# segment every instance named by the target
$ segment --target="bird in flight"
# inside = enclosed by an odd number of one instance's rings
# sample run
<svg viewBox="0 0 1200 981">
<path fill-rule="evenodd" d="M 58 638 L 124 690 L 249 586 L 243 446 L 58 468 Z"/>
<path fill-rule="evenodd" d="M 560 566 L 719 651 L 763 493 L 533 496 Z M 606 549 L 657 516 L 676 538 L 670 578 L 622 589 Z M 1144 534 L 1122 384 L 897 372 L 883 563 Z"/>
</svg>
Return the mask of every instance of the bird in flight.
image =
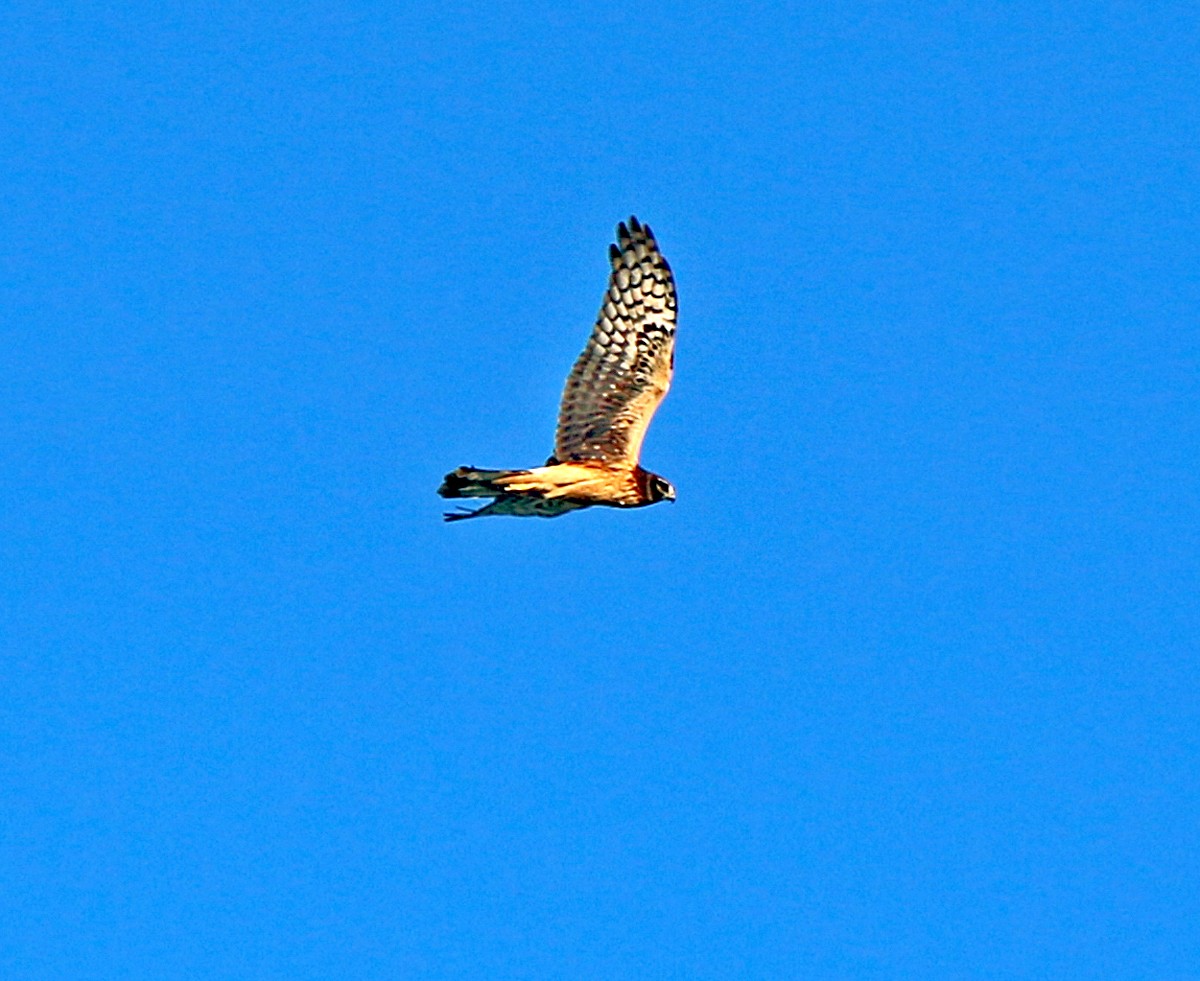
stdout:
<svg viewBox="0 0 1200 981">
<path fill-rule="evenodd" d="M 677 303 L 673 277 L 649 227 L 633 217 L 617 226 L 617 244 L 610 246 L 611 274 L 596 324 L 566 383 L 559 414 L 554 452 L 543 467 L 511 470 L 485 470 L 463 466 L 447 474 L 438 492 L 443 498 L 493 498 L 485 507 L 444 514 L 447 522 L 494 515 L 555 517 L 571 511 L 599 505 L 632 509 L 676 498 L 672 484 L 638 465 L 640 449 L 652 417 L 669 388 L 673 372 Z"/>
</svg>

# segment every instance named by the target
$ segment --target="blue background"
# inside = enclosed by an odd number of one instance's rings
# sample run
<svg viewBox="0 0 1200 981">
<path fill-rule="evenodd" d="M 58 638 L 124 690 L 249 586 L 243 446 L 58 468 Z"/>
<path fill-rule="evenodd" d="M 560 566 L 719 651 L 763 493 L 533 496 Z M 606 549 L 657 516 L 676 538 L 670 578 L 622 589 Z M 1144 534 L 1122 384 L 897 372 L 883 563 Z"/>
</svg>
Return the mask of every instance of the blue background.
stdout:
<svg viewBox="0 0 1200 981">
<path fill-rule="evenodd" d="M 1194 4 L 748 4 L 350 3 L 11 5 L 0 17 L 0 283 L 3 325 L 0 532 L 1 972 L 7 978 L 1195 978 L 1200 972 L 1200 590 L 1197 373 L 1200 368 L 1200 14 Z M 443 526 L 434 488 L 451 467 L 537 465 L 550 450 L 559 391 L 599 306 L 613 226 L 633 212 L 652 224 L 678 278 L 681 315 L 675 385 L 647 438 L 642 461 L 678 486 L 676 506 Z"/>
</svg>

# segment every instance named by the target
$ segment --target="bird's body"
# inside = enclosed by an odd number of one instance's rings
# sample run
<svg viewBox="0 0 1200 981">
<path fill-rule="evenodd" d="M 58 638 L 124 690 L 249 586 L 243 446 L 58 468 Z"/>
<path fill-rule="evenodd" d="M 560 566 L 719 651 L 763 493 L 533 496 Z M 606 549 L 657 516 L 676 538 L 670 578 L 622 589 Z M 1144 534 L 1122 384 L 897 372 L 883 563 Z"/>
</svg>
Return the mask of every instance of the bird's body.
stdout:
<svg viewBox="0 0 1200 981">
<path fill-rule="evenodd" d="M 447 514 L 445 519 L 450 521 L 485 515 L 501 515 L 553 517 L 570 511 L 596 505 L 630 508 L 645 506 L 663 499 L 668 495 L 656 494 L 652 483 L 663 479 L 638 467 L 632 469 L 603 467 L 585 462 L 548 465 L 528 470 L 507 470 L 491 471 L 461 467 L 447 475 L 439 492 L 441 496 L 454 498 L 493 497 L 492 503 L 479 510 Z"/>
<path fill-rule="evenodd" d="M 463 466 L 447 475 L 438 493 L 445 498 L 492 497 L 494 501 L 479 510 L 445 514 L 446 521 L 493 515 L 553 517 L 570 511 L 598 505 L 632 509 L 675 498 L 674 488 L 662 478 L 641 468 L 638 459 L 645 432 L 671 381 L 677 304 L 672 273 L 649 228 L 634 218 L 618 226 L 618 244 L 610 248 L 612 275 L 593 333 L 568 378 L 561 405 L 554 454 L 543 467 L 518 470 L 484 470 Z"/>
</svg>

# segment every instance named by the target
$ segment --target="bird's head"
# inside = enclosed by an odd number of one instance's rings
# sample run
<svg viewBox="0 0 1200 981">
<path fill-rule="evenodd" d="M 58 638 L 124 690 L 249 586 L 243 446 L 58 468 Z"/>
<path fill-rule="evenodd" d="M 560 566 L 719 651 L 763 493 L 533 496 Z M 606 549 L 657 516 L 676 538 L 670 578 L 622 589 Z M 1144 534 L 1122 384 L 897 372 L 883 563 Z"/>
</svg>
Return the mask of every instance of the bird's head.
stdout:
<svg viewBox="0 0 1200 981">
<path fill-rule="evenodd" d="M 676 498 L 676 491 L 671 483 L 658 475 L 650 475 L 647 490 L 651 502 L 656 503 L 663 500 L 674 502 Z"/>
</svg>

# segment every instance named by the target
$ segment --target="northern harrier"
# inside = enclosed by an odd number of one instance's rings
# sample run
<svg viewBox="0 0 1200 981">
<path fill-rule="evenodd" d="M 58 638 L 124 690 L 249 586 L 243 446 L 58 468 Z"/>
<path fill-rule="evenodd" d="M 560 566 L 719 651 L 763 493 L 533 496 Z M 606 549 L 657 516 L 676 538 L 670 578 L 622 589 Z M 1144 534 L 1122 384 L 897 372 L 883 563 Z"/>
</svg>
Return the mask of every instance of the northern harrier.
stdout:
<svg viewBox="0 0 1200 981">
<path fill-rule="evenodd" d="M 595 327 L 567 380 L 560 409 L 554 453 L 543 467 L 520 470 L 483 470 L 462 466 L 446 476 L 438 494 L 447 498 L 495 498 L 481 509 L 444 514 L 447 522 L 491 515 L 555 517 L 566 512 L 597 505 L 627 508 L 640 507 L 675 498 L 675 490 L 667 480 L 638 466 L 641 444 L 654 413 L 669 388 L 672 375 L 677 304 L 672 273 L 649 228 L 633 218 L 617 227 L 618 244 L 609 247 L 612 272 Z"/>
</svg>

